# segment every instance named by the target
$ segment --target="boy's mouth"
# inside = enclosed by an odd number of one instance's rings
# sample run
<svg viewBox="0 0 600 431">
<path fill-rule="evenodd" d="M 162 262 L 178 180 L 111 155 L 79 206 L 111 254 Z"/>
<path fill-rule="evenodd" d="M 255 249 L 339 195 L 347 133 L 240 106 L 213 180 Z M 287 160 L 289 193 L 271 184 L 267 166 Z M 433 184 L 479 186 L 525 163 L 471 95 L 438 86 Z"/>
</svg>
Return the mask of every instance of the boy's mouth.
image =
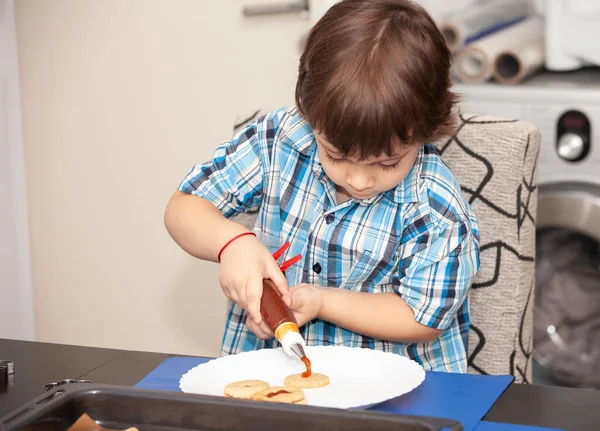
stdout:
<svg viewBox="0 0 600 431">
<path fill-rule="evenodd" d="M 371 198 L 371 197 L 375 195 L 371 192 L 372 193 L 367 192 L 363 192 L 349 191 L 349 194 L 353 197 L 357 199 L 363 200 Z"/>
</svg>

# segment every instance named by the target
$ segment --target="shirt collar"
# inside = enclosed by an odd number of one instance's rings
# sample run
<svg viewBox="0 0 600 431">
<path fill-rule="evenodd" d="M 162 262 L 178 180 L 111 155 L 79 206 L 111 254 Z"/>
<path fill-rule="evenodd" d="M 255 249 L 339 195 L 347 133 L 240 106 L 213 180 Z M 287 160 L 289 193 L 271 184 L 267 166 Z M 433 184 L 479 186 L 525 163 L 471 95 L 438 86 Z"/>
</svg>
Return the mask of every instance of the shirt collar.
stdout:
<svg viewBox="0 0 600 431">
<path fill-rule="evenodd" d="M 309 123 L 297 113 L 297 108 L 293 108 L 291 112 L 290 111 L 289 124 L 285 127 L 286 131 L 285 136 L 281 136 L 280 139 L 284 141 L 294 149 L 300 153 L 309 156 L 316 146 L 314 132 Z"/>
</svg>

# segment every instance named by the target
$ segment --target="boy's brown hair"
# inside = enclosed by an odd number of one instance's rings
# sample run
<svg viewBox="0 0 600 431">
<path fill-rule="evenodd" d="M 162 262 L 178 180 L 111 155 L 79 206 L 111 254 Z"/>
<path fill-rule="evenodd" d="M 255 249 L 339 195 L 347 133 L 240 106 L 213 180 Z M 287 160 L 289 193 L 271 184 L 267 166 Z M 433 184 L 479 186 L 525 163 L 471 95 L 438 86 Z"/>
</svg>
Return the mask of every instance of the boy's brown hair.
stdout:
<svg viewBox="0 0 600 431">
<path fill-rule="evenodd" d="M 408 0 L 344 0 L 332 6 L 310 31 L 300 61 L 296 92 L 296 103 L 302 116 L 333 145 L 346 156 L 357 156 L 362 159 L 379 156 L 384 153 L 391 156 L 399 144 L 414 144 L 434 141 L 453 132 L 455 126 L 454 107 L 457 98 L 450 90 L 450 76 L 451 54 L 436 24 L 424 9 Z"/>
</svg>

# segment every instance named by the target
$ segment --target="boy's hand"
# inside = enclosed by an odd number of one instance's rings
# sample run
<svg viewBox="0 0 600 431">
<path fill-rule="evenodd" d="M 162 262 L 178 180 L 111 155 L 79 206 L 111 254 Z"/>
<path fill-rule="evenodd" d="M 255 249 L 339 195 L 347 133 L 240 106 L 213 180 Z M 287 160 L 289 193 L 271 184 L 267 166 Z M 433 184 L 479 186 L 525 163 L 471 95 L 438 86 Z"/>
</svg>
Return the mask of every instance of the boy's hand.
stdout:
<svg viewBox="0 0 600 431">
<path fill-rule="evenodd" d="M 272 331 L 268 328 L 264 320 L 259 324 L 255 323 L 252 319 L 248 319 L 246 323 L 250 331 L 255 334 L 258 339 L 265 340 L 271 339 L 274 335 Z"/>
<path fill-rule="evenodd" d="M 270 252 L 256 237 L 248 235 L 240 238 L 231 243 L 221 254 L 219 282 L 225 295 L 249 313 L 248 324 L 253 320 L 257 325 L 263 321 L 260 311 L 260 304 L 263 286 L 263 279 L 270 278 L 276 285 L 283 298 L 284 302 L 289 305 L 290 301 L 290 295 L 286 279 Z"/>
<path fill-rule="evenodd" d="M 301 327 L 318 316 L 322 305 L 322 291 L 320 288 L 306 284 L 300 284 L 290 289 L 291 297 L 291 302 L 287 304 L 294 313 L 297 323 Z M 256 335 L 258 339 L 265 340 L 271 339 L 274 335 L 268 328 L 264 321 L 258 324 L 248 318 L 247 323 L 248 329 Z"/>
<path fill-rule="evenodd" d="M 323 303 L 323 291 L 319 287 L 307 284 L 300 284 L 290 289 L 291 297 L 291 301 L 289 305 L 290 309 L 294 312 L 299 327 L 301 327 L 310 321 L 318 317 Z"/>
</svg>

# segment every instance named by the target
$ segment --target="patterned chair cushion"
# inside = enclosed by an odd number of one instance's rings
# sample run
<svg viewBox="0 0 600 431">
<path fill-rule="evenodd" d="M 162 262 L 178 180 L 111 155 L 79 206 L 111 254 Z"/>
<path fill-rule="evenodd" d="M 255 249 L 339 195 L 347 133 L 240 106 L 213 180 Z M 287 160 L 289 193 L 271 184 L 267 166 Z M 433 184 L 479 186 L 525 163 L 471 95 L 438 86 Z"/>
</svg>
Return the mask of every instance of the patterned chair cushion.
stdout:
<svg viewBox="0 0 600 431">
<path fill-rule="evenodd" d="M 452 138 L 435 144 L 440 153 L 461 184 L 463 191 L 479 220 L 481 241 L 481 266 L 473 284 L 470 296 L 470 313 L 472 325 L 469 338 L 469 372 L 484 374 L 512 374 L 517 382 L 531 382 L 532 321 L 535 245 L 535 220 L 537 204 L 536 170 L 541 137 L 537 128 L 526 122 L 510 119 L 463 114 L 458 132 Z"/>
</svg>

